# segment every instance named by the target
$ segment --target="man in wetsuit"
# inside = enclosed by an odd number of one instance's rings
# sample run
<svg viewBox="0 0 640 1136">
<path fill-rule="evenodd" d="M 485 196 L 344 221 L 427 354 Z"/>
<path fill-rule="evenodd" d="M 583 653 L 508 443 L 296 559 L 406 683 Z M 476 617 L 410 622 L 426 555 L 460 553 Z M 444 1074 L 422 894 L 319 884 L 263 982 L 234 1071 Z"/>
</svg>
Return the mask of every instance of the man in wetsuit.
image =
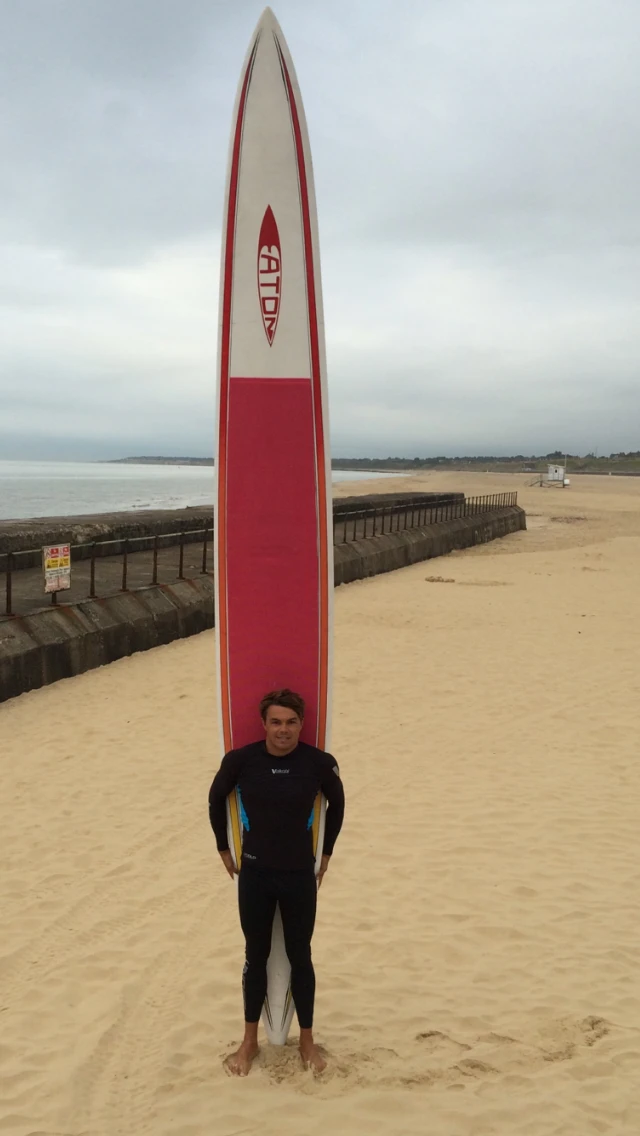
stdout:
<svg viewBox="0 0 640 1136">
<path fill-rule="evenodd" d="M 344 793 L 336 761 L 330 754 L 298 740 L 304 721 L 304 699 L 287 688 L 267 693 L 259 705 L 266 738 L 225 754 L 209 792 L 209 814 L 220 856 L 232 880 L 236 871 L 228 844 L 225 801 L 235 787 L 240 791 L 243 847 L 238 886 L 240 919 L 246 946 L 246 959 L 243 972 L 245 1031 L 241 1047 L 225 1061 L 230 1073 L 246 1077 L 258 1052 L 258 1024 L 267 989 L 267 967 L 276 903 L 280 906 L 286 951 L 291 965 L 291 989 L 300 1028 L 300 1051 L 304 1065 L 319 1073 L 327 1066 L 312 1036 L 315 978 L 311 957 L 311 940 L 315 922 L 317 890 L 326 872 L 344 816 Z M 321 790 L 328 803 L 320 871 L 316 882 L 311 826 L 315 797 Z"/>
</svg>

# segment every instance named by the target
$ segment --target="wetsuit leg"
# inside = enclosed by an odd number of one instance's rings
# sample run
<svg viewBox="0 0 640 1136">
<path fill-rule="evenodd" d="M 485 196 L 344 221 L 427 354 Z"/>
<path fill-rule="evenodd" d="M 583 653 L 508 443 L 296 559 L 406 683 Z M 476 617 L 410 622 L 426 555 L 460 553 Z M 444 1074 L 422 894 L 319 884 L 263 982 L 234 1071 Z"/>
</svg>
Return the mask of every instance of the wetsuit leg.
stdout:
<svg viewBox="0 0 640 1136">
<path fill-rule="evenodd" d="M 317 897 L 317 887 L 313 866 L 310 870 L 278 872 L 278 899 L 282 918 L 285 946 L 291 967 L 291 989 L 300 1028 L 312 1029 L 315 991 L 315 976 L 311 956 L 311 942 L 315 921 Z"/>
<path fill-rule="evenodd" d="M 273 920 L 277 901 L 270 875 L 257 869 L 242 867 L 239 874 L 238 895 L 241 926 L 245 937 L 245 961 L 242 981 L 245 1017 L 246 1022 L 259 1021 L 267 990 L 267 962 L 270 952 Z"/>
</svg>

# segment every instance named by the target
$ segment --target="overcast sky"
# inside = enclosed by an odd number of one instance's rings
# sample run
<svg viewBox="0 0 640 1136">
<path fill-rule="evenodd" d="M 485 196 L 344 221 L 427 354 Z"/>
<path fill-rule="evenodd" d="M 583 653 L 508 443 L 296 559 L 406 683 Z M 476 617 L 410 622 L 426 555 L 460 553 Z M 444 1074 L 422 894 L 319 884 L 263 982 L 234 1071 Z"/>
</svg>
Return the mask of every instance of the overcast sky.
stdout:
<svg viewBox="0 0 640 1136">
<path fill-rule="evenodd" d="M 618 450 L 640 449 L 640 3 L 636 0 L 310 0 L 280 0 L 273 3 L 297 67 L 311 136 L 319 212 L 334 456 Z M 255 0 L 4 0 L 0 36 L 0 457 L 102 458 L 144 453 L 205 455 L 213 452 L 219 251 L 228 136 L 241 62 L 263 5 Z"/>
</svg>

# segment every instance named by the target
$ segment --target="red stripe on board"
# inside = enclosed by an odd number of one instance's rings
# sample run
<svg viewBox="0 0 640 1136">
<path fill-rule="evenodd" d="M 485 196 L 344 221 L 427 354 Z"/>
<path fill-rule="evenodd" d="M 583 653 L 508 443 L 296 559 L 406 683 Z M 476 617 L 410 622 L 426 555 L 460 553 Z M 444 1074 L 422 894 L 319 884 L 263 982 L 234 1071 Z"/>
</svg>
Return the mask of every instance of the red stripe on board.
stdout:
<svg viewBox="0 0 640 1136">
<path fill-rule="evenodd" d="M 233 678 L 233 700 L 231 708 L 231 733 L 234 748 L 255 740 L 261 733 L 258 705 L 266 691 L 287 686 L 300 693 L 308 704 L 302 739 L 317 745 L 316 695 L 321 582 L 325 578 L 317 557 L 318 528 L 312 385 L 309 379 L 251 379 L 232 377 L 229 383 L 229 429 L 226 449 L 233 476 L 228 485 L 226 538 L 229 665 Z M 254 705 L 255 716 L 246 713 Z"/>
<path fill-rule="evenodd" d="M 314 446 L 316 454 L 321 572 L 319 670 L 318 704 L 319 710 L 317 744 L 321 749 L 325 746 L 327 717 L 329 629 L 328 625 L 329 603 L 327 578 L 328 548 L 326 516 L 327 508 L 325 454 L 319 338 L 317 317 L 313 251 L 308 185 L 301 128 L 293 87 L 284 56 L 278 40 L 274 37 L 277 45 L 289 100 L 296 150 L 301 198 L 309 320 L 315 429 L 315 441 Z"/>
<path fill-rule="evenodd" d="M 259 40 L 256 40 L 244 77 L 239 103 L 234 137 L 229 187 L 225 250 L 221 347 L 219 428 L 217 456 L 217 480 L 218 488 L 216 518 L 218 554 L 216 566 L 219 602 L 216 617 L 220 646 L 221 708 L 225 751 L 231 749 L 232 739 L 229 698 L 229 673 L 224 661 L 228 656 L 226 524 L 227 510 L 227 425 L 233 267 L 239 169 L 243 125 L 251 74 Z"/>
</svg>

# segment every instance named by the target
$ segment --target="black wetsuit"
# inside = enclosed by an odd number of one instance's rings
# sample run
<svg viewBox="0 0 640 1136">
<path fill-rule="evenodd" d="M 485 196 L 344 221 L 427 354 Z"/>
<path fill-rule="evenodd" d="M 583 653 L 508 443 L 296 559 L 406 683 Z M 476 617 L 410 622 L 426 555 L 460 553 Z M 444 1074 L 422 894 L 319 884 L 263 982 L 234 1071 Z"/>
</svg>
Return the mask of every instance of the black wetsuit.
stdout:
<svg viewBox="0 0 640 1136">
<path fill-rule="evenodd" d="M 324 855 L 331 855 L 342 824 L 345 798 L 334 756 L 302 742 L 286 758 L 268 754 L 264 740 L 230 752 L 224 758 L 209 792 L 209 813 L 219 852 L 228 849 L 225 800 L 235 787 L 239 790 L 243 836 L 243 850 L 238 892 L 241 923 L 246 943 L 246 960 L 242 976 L 246 1022 L 258 1022 L 266 994 L 266 967 L 271 945 L 271 933 L 276 904 L 280 906 L 286 951 L 291 965 L 292 994 L 301 1029 L 312 1027 L 315 979 L 311 957 L 311 940 L 315 919 L 317 893 L 311 829 L 316 794 L 322 790 L 328 802 L 323 849 Z"/>
</svg>

